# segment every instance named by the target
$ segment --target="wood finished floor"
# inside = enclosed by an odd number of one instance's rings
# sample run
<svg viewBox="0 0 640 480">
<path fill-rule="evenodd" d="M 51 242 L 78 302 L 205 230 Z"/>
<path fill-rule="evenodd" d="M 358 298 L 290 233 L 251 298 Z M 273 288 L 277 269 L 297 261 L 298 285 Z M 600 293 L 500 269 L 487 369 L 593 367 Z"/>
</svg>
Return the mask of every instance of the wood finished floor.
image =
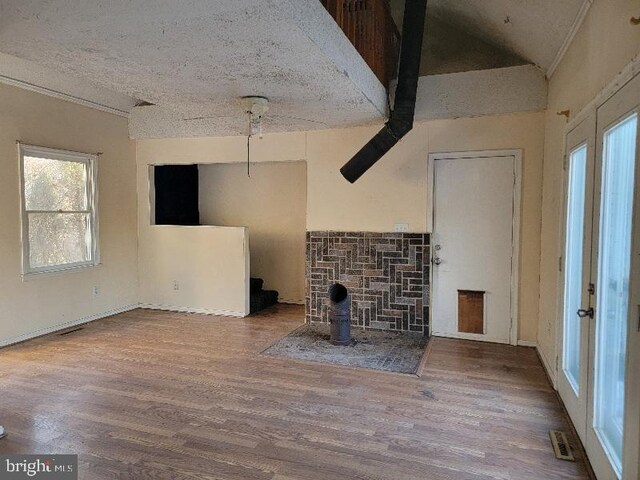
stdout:
<svg viewBox="0 0 640 480">
<path fill-rule="evenodd" d="M 548 429 L 569 429 L 559 404 L 533 349 L 436 338 L 421 378 L 259 356 L 259 352 L 304 321 L 301 307 L 280 305 L 260 315 L 244 319 L 138 310 L 88 324 L 80 331 L 64 336 L 55 334 L 0 350 L 0 421 L 10 434 L 0 442 L 0 453 L 79 453 L 81 479 L 260 479 L 281 480 L 318 479 L 425 480 L 519 480 L 588 479 L 582 459 L 575 463 L 555 460 L 549 441 Z"/>
</svg>

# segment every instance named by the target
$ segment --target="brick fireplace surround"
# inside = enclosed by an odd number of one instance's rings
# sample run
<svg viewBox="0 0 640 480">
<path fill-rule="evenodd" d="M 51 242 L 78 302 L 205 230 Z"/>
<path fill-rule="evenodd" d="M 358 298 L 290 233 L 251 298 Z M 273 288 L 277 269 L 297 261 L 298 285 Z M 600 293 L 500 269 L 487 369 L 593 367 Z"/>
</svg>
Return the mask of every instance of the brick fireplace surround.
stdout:
<svg viewBox="0 0 640 480">
<path fill-rule="evenodd" d="M 306 322 L 327 322 L 328 287 L 335 282 L 342 283 L 349 291 L 352 302 L 352 325 L 375 329 L 428 332 L 429 306 L 429 234 L 315 231 L 306 233 Z"/>
</svg>

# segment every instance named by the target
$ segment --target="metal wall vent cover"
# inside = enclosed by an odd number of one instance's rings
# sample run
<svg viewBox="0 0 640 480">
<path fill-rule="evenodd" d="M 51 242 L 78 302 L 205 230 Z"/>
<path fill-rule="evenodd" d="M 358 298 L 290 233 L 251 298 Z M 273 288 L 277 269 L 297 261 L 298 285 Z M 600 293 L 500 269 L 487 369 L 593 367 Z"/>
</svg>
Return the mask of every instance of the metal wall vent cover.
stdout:
<svg viewBox="0 0 640 480">
<path fill-rule="evenodd" d="M 565 432 L 560 431 L 550 430 L 549 434 L 556 458 L 562 460 L 571 461 L 575 461 L 575 459 L 570 446 Z"/>
</svg>

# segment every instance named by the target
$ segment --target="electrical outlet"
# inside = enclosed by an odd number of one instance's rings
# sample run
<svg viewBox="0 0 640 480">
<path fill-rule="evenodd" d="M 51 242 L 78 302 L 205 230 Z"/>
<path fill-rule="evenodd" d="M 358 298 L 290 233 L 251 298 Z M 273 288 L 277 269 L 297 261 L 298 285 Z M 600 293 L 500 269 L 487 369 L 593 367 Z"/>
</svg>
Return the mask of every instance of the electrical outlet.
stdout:
<svg viewBox="0 0 640 480">
<path fill-rule="evenodd" d="M 408 232 L 409 230 L 409 224 L 403 223 L 397 223 L 395 224 L 394 225 L 394 232 Z"/>
<path fill-rule="evenodd" d="M 173 283 L 173 289 L 174 291 L 178 291 L 180 290 L 180 286 L 178 281 L 176 280 L 174 280 Z"/>
<path fill-rule="evenodd" d="M 100 291 L 99 293 L 99 288 L 98 286 L 94 286 L 93 289 L 93 295 L 95 296 L 99 295 Z"/>
</svg>

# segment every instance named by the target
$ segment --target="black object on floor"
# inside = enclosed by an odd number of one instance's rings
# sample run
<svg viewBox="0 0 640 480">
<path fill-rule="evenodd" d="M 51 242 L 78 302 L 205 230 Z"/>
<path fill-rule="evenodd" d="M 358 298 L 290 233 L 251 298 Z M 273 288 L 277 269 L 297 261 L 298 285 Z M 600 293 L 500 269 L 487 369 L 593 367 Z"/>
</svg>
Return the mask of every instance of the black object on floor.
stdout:
<svg viewBox="0 0 640 480">
<path fill-rule="evenodd" d="M 250 278 L 250 314 L 256 313 L 268 307 L 278 303 L 278 292 L 273 290 L 263 290 L 262 288 L 264 281 L 260 278 Z"/>
<path fill-rule="evenodd" d="M 258 292 L 262 290 L 263 284 L 263 279 L 259 278 L 252 278 L 254 277 L 250 278 L 250 291 L 251 293 Z"/>
</svg>

